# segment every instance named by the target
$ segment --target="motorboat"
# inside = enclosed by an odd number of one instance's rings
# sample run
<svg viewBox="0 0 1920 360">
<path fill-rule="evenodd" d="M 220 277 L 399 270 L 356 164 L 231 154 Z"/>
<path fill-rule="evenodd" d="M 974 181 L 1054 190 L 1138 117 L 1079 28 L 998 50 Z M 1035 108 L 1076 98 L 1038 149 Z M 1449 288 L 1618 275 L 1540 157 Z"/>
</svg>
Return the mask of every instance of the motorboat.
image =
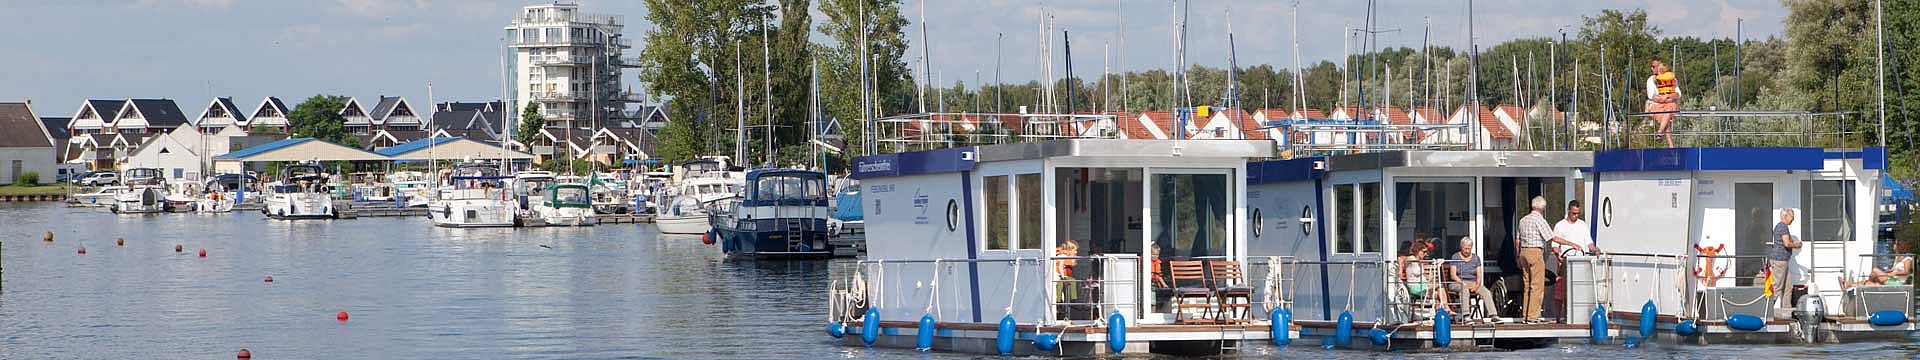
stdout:
<svg viewBox="0 0 1920 360">
<path fill-rule="evenodd" d="M 555 176 L 550 171 L 531 170 L 516 173 L 511 184 L 512 191 L 516 201 L 517 209 L 527 212 L 531 212 L 535 203 L 542 201 L 550 187 L 556 184 Z"/>
<path fill-rule="evenodd" d="M 746 190 L 738 196 L 731 196 L 712 202 L 708 212 L 715 240 L 728 256 L 747 258 L 830 258 L 833 253 L 828 242 L 828 220 L 832 215 L 825 189 L 825 174 L 816 171 L 784 169 L 768 169 L 749 172 L 745 177 Z"/>
<path fill-rule="evenodd" d="M 282 168 L 280 180 L 268 186 L 265 203 L 262 210 L 268 217 L 278 219 L 326 219 L 335 218 L 338 214 L 334 205 L 329 182 L 330 176 L 319 165 L 299 164 Z"/>
<path fill-rule="evenodd" d="M 135 213 L 156 213 L 166 211 L 168 204 L 166 200 L 167 187 L 164 176 L 160 169 L 150 168 L 135 168 L 124 171 L 121 177 L 124 188 L 114 196 L 115 202 L 111 210 L 116 213 L 130 214 Z"/>
<path fill-rule="evenodd" d="M 703 234 L 711 230 L 707 212 L 708 204 L 716 200 L 734 196 L 738 189 L 738 179 L 727 177 L 723 173 L 712 176 L 695 177 L 682 180 L 672 191 L 671 198 L 655 217 L 655 223 L 661 232 L 669 234 Z"/>
<path fill-rule="evenodd" d="M 439 191 L 435 202 L 429 205 L 429 216 L 438 227 L 511 227 L 517 225 L 517 205 L 512 198 L 511 190 L 505 187 L 503 182 L 512 177 L 499 175 L 497 168 L 490 166 L 469 166 L 454 168 L 449 179 L 450 188 L 444 188 Z"/>
<path fill-rule="evenodd" d="M 432 185 L 425 173 L 414 171 L 401 171 L 388 176 L 389 182 L 398 201 L 403 203 L 405 207 L 426 207 L 430 200 L 432 189 Z"/>
<path fill-rule="evenodd" d="M 532 211 L 544 224 L 552 226 L 590 226 L 595 224 L 594 215 L 591 206 L 591 191 L 588 186 L 576 184 L 553 184 L 546 187 L 537 198 L 532 198 Z"/>
</svg>

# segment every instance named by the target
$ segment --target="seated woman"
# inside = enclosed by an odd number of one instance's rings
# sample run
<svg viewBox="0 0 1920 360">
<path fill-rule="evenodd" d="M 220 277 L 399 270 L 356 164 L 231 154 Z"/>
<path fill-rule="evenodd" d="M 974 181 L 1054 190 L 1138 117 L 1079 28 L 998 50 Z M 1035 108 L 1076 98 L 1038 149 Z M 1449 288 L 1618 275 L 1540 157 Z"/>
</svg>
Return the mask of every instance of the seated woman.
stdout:
<svg viewBox="0 0 1920 360">
<path fill-rule="evenodd" d="M 1908 276 L 1911 274 L 1914 260 L 1911 256 L 1903 256 L 1890 268 L 1885 270 L 1878 268 L 1872 269 L 1868 277 L 1860 282 L 1850 282 L 1842 278 L 1842 288 L 1851 289 L 1858 286 L 1893 285 L 1908 285 Z M 1896 245 L 1901 254 L 1908 253 L 1904 244 Z"/>
<path fill-rule="evenodd" d="M 1454 312 L 1448 301 L 1448 293 L 1438 284 L 1430 281 L 1428 277 L 1430 264 L 1425 263 L 1432 248 L 1430 242 L 1425 239 L 1416 239 L 1404 244 L 1396 261 L 1399 269 L 1398 277 L 1405 286 L 1408 293 L 1412 298 L 1425 298 L 1429 293 L 1433 294 L 1436 306 L 1446 308 L 1450 312 Z M 1432 269 L 1436 273 L 1439 269 Z"/>
</svg>

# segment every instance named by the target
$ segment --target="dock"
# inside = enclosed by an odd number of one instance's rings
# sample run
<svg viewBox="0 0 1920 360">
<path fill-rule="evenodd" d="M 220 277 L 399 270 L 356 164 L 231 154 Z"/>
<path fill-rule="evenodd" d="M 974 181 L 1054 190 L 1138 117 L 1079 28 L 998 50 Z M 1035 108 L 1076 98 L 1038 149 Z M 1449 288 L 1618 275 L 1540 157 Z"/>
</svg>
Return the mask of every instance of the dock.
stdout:
<svg viewBox="0 0 1920 360">
<path fill-rule="evenodd" d="M 839 232 L 829 239 L 829 244 L 833 250 L 833 257 L 858 257 L 866 254 L 866 234 L 863 221 L 842 222 Z"/>
<path fill-rule="evenodd" d="M 629 224 L 654 223 L 654 214 L 629 214 L 598 214 L 594 215 L 595 224 Z"/>
</svg>

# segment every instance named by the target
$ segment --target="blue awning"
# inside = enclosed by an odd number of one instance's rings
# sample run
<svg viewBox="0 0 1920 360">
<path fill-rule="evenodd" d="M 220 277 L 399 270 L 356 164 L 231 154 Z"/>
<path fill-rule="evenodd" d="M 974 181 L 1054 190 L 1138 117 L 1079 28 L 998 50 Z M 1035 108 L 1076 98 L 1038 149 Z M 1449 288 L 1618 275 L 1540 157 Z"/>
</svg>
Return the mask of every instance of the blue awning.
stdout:
<svg viewBox="0 0 1920 360">
<path fill-rule="evenodd" d="M 1881 186 L 1886 189 L 1881 201 L 1882 203 L 1901 202 L 1908 202 L 1915 201 L 1916 197 L 1914 193 L 1911 189 L 1890 176 L 1881 176 L 1882 182 Z"/>
</svg>

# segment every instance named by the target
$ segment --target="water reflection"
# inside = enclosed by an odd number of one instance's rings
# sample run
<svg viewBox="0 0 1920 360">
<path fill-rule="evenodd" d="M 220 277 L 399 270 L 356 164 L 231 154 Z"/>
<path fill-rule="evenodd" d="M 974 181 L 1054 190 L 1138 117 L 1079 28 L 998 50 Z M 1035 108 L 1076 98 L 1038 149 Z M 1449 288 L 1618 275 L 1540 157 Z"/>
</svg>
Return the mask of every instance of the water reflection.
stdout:
<svg viewBox="0 0 1920 360">
<path fill-rule="evenodd" d="M 844 358 L 987 358 L 974 356 L 841 346 L 823 333 L 825 292 L 832 275 L 850 270 L 852 261 L 814 262 L 729 261 L 695 237 L 660 237 L 646 224 L 544 229 L 441 229 L 420 218 L 371 218 L 329 221 L 272 221 L 256 214 L 120 216 L 92 209 L 71 209 L 52 205 L 0 203 L 0 261 L 5 264 L 0 293 L 0 359 L 80 358 L 228 358 L 242 346 L 265 358 Z M 1920 352 L 1911 345 L 1880 343 L 1811 347 L 1704 347 L 1658 346 L 1640 349 L 1575 346 L 1526 352 L 1443 356 L 1530 358 L 1545 356 L 1658 357 L 1909 357 Z M 1250 357 L 1372 358 L 1376 353 L 1290 348 L 1252 347 Z M 353 318 L 344 324 L 333 319 L 336 311 L 349 311 Z M 57 232 L 54 243 L 39 242 L 41 231 Z M 126 237 L 126 246 L 113 246 L 115 237 Z M 83 244 L 90 253 L 75 254 Z"/>
</svg>

